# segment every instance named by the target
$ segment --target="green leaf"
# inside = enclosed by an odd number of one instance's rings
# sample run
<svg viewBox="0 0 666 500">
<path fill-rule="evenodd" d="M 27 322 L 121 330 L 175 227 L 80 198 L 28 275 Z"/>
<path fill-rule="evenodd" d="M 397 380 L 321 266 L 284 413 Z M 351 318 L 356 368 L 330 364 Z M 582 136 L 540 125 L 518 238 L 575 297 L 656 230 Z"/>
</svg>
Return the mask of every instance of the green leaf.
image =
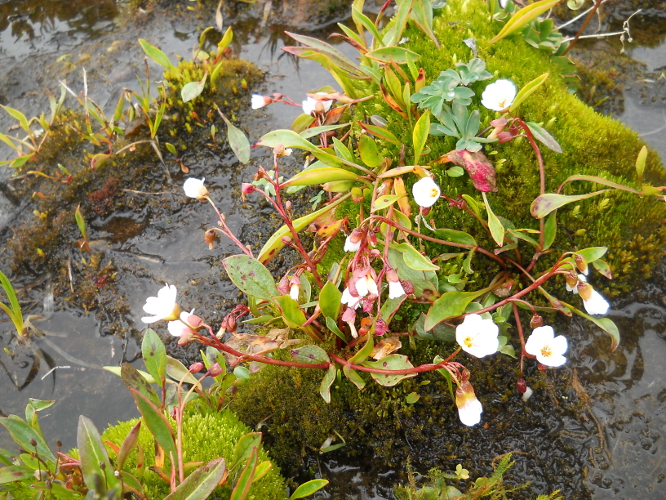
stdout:
<svg viewBox="0 0 666 500">
<path fill-rule="evenodd" d="M 440 269 L 440 267 L 433 264 L 430 259 L 424 256 L 409 243 L 402 243 L 400 244 L 391 244 L 391 248 L 392 248 L 402 253 L 405 264 L 411 269 L 418 271 L 436 271 Z"/>
<path fill-rule="evenodd" d="M 366 386 L 366 381 L 359 375 L 358 371 L 351 369 L 346 364 L 343 368 L 343 373 L 360 391 Z"/>
<path fill-rule="evenodd" d="M 407 57 L 410 57 L 412 61 L 416 61 L 420 58 L 420 54 L 417 53 L 402 47 L 393 46 L 391 47 L 384 47 L 376 49 L 365 54 L 365 57 L 381 62 L 386 63 L 394 62 L 398 64 L 407 64 Z"/>
<path fill-rule="evenodd" d="M 327 328 L 333 332 L 335 334 L 341 339 L 346 342 L 346 337 L 343 332 L 339 329 L 335 320 L 331 317 L 326 317 L 326 324 Z"/>
<path fill-rule="evenodd" d="M 341 300 L 342 294 L 332 281 L 328 281 L 321 290 L 319 297 L 319 306 L 323 315 L 334 320 L 337 320 L 341 307 Z"/>
<path fill-rule="evenodd" d="M 298 302 L 294 301 L 289 295 L 279 295 L 273 298 L 275 303 L 277 303 L 282 312 L 282 317 L 287 326 L 291 328 L 298 328 L 300 329 L 307 320 L 304 313 L 300 308 Z"/>
<path fill-rule="evenodd" d="M 299 132 L 299 135 L 304 138 L 307 139 L 317 136 L 323 133 L 339 129 L 351 125 L 348 123 L 342 123 L 344 124 L 329 125 L 313 127 L 309 128 L 306 130 Z"/>
<path fill-rule="evenodd" d="M 289 500 L 294 500 L 307 497 L 313 494 L 327 485 L 330 481 L 323 479 L 313 479 L 299 486 L 289 498 Z"/>
<path fill-rule="evenodd" d="M 380 369 L 393 370 L 401 370 L 414 368 L 406 355 L 393 354 L 388 356 L 387 356 L 378 361 L 366 361 L 362 364 L 368 367 Z M 381 385 L 387 387 L 391 387 L 396 385 L 405 378 L 411 378 L 416 376 L 416 373 L 406 374 L 398 374 L 394 375 L 385 374 L 371 373 L 372 378 Z"/>
<path fill-rule="evenodd" d="M 0 105 L 5 111 L 18 121 L 21 127 L 29 136 L 33 136 L 33 132 L 30 129 L 28 121 L 24 114 L 17 110 L 8 106 Z"/>
<path fill-rule="evenodd" d="M 315 121 L 315 117 L 302 113 L 293 121 L 291 126 L 291 130 L 299 134 L 306 130 Z"/>
<path fill-rule="evenodd" d="M 307 169 L 295 175 L 289 180 L 282 184 L 282 187 L 294 186 L 308 186 L 322 184 L 327 182 L 349 180 L 354 181 L 359 178 L 359 175 L 344 169 L 326 166 L 328 167 Z"/>
<path fill-rule="evenodd" d="M 321 364 L 326 363 L 330 363 L 329 357 L 325 350 L 318 346 L 312 345 L 307 345 L 295 349 L 291 349 L 290 354 L 294 357 L 297 362 L 304 363 Z"/>
<path fill-rule="evenodd" d="M 599 259 L 605 255 L 607 251 L 607 247 L 592 247 L 586 248 L 575 252 L 580 255 L 584 258 L 587 263 L 591 263 Z"/>
<path fill-rule="evenodd" d="M 284 224 L 274 233 L 264 245 L 261 250 L 258 257 L 259 262 L 266 263 L 276 256 L 280 249 L 284 247 L 282 240 L 283 236 L 291 235 L 290 229 Z M 340 198 L 335 202 L 328 205 L 319 210 L 292 221 L 293 228 L 298 232 L 306 228 L 312 222 L 322 215 L 332 210 L 349 197 L 351 195 L 347 194 Z"/>
<path fill-rule="evenodd" d="M 138 442 L 141 424 L 140 420 L 130 431 L 125 438 L 117 454 L 115 465 L 115 470 L 119 471 L 123 469 L 123 466 L 129 454 L 136 446 Z"/>
<path fill-rule="evenodd" d="M 219 43 L 217 47 L 217 55 L 220 56 L 231 42 L 233 39 L 233 32 L 231 27 L 228 27 Z"/>
<path fill-rule="evenodd" d="M 401 39 L 414 3 L 414 0 L 403 0 L 399 3 L 397 11 L 394 16 L 395 21 L 394 26 L 393 37 L 387 45 L 393 46 L 397 44 Z"/>
<path fill-rule="evenodd" d="M 498 351 L 515 359 L 517 358 L 514 347 L 508 343 L 507 337 L 503 336 L 498 337 L 499 342 Z"/>
<path fill-rule="evenodd" d="M 253 480 L 253 483 L 258 481 L 266 475 L 272 468 L 273 464 L 269 461 L 263 461 L 256 466 L 255 473 Z"/>
<path fill-rule="evenodd" d="M 548 193 L 538 196 L 532 203 L 530 209 L 532 215 L 536 218 L 542 218 L 561 207 L 568 204 L 593 197 L 608 191 L 608 188 L 594 192 L 580 195 L 564 195 L 552 193 Z"/>
<path fill-rule="evenodd" d="M 527 124 L 534 137 L 545 145 L 552 150 L 558 153 L 562 153 L 562 149 L 559 144 L 546 129 L 534 122 L 527 122 Z"/>
<path fill-rule="evenodd" d="M 477 242 L 472 236 L 465 232 L 446 228 L 438 229 L 433 231 L 437 236 L 437 237 L 446 241 L 467 245 L 473 246 L 477 246 Z"/>
<path fill-rule="evenodd" d="M 375 212 L 379 210 L 385 209 L 389 207 L 398 200 L 407 196 L 404 192 L 403 194 L 395 195 L 390 194 L 378 196 L 375 200 L 375 202 L 372 208 L 372 212 Z"/>
<path fill-rule="evenodd" d="M 469 303 L 479 296 L 485 293 L 485 289 L 480 291 L 468 292 L 451 291 L 444 294 L 434 302 L 428 311 L 424 327 L 425 331 L 429 331 L 436 325 L 447 319 L 453 318 L 464 314 Z"/>
<path fill-rule="evenodd" d="M 365 39 L 364 38 L 363 28 L 367 29 L 372 35 L 374 39 L 373 45 L 376 44 L 383 45 L 382 38 L 376 28 L 373 22 L 366 16 L 362 12 L 362 4 L 359 6 L 355 4 L 352 7 L 352 18 L 357 27 L 357 30 L 359 34 L 361 39 Z"/>
<path fill-rule="evenodd" d="M 253 481 L 254 475 L 258 460 L 258 446 L 252 448 L 250 456 L 246 465 L 236 483 L 236 485 L 230 496 L 230 500 L 244 500 L 248 494 Z"/>
<path fill-rule="evenodd" d="M 123 362 L 120 368 L 120 375 L 123 382 L 127 387 L 129 389 L 135 389 L 158 406 L 160 404 L 159 397 L 153 388 L 140 372 L 131 365 L 129 363 Z"/>
<path fill-rule="evenodd" d="M 379 154 L 377 146 L 374 140 L 365 134 L 359 138 L 358 148 L 361 158 L 364 164 L 371 168 L 375 168 L 384 165 L 385 159 L 383 156 Z"/>
<path fill-rule="evenodd" d="M 33 438 L 37 443 L 36 451 L 40 456 L 40 458 L 50 463 L 55 463 L 56 459 L 41 434 L 27 423 L 15 415 L 11 415 L 8 417 L 0 417 L 0 425 L 4 426 L 10 434 L 12 438 L 20 447 L 29 452 L 35 451 L 35 447 L 30 443 Z"/>
<path fill-rule="evenodd" d="M 245 294 L 266 300 L 270 300 L 280 295 L 271 274 L 262 263 L 258 260 L 245 255 L 235 255 L 223 259 L 223 265 L 231 281 Z"/>
<path fill-rule="evenodd" d="M 243 435 L 237 442 L 234 451 L 234 460 L 229 469 L 235 469 L 241 465 L 241 463 L 251 456 L 253 449 L 257 449 L 260 445 L 262 436 L 261 432 L 253 432 Z"/>
<path fill-rule="evenodd" d="M 186 383 L 194 385 L 200 385 L 200 384 L 196 377 L 179 361 L 171 356 L 167 356 L 167 375 L 173 379 L 179 382 L 182 380 Z"/>
<path fill-rule="evenodd" d="M 600 184 L 614 188 L 620 190 L 629 192 L 635 194 L 641 194 L 641 191 L 637 190 L 621 184 L 608 180 L 602 177 L 597 176 L 585 175 L 572 175 L 566 179 L 562 186 L 567 183 L 574 181 L 579 180 L 587 181 Z"/>
<path fill-rule="evenodd" d="M 36 472 L 35 470 L 30 467 L 23 466 L 17 465 L 11 465 L 11 466 L 0 468 L 0 484 L 15 483 L 27 479 L 32 478 Z"/>
<path fill-rule="evenodd" d="M 513 112 L 518 106 L 521 103 L 525 100 L 543 84 L 548 77 L 550 73 L 545 73 L 528 83 L 519 91 L 510 107 L 509 108 L 509 112 Z M 552 0 L 543 0 L 546 1 L 554 1 Z"/>
<path fill-rule="evenodd" d="M 416 392 L 411 392 L 406 396 L 405 401 L 408 404 L 415 404 L 420 399 L 420 395 Z"/>
<path fill-rule="evenodd" d="M 184 103 L 188 102 L 194 99 L 199 96 L 203 92 L 208 75 L 207 72 L 200 81 L 196 82 L 190 82 L 183 86 L 181 90 L 181 98 Z"/>
<path fill-rule="evenodd" d="M 489 41 L 493 44 L 505 37 L 521 29 L 542 14 L 557 4 L 561 0 L 543 0 L 527 6 L 521 9 L 513 15 L 498 34 L 494 38 Z"/>
<path fill-rule="evenodd" d="M 421 155 L 430 131 L 430 112 L 427 108 L 414 126 L 413 135 L 414 159 L 414 165 L 419 165 L 421 160 Z"/>
<path fill-rule="evenodd" d="M 592 262 L 593 267 L 601 274 L 607 278 L 612 280 L 612 272 L 610 267 L 606 261 L 599 259 Z"/>
<path fill-rule="evenodd" d="M 223 115 L 223 118 L 228 128 L 228 133 L 227 137 L 231 148 L 239 161 L 244 164 L 250 161 L 251 146 L 246 136 L 241 130 L 236 127 Z"/>
<path fill-rule="evenodd" d="M 393 317 L 400 307 L 402 303 L 406 300 L 407 296 L 403 294 L 403 296 L 396 298 L 388 298 L 382 302 L 382 304 L 380 312 L 379 317 L 386 322 L 387 326 L 390 323 Z"/>
<path fill-rule="evenodd" d="M 141 370 L 136 370 L 149 384 L 158 383 L 150 374 L 146 372 Z M 108 371 L 120 377 L 122 371 L 121 367 L 115 366 L 104 366 L 103 369 Z"/>
<path fill-rule="evenodd" d="M 122 487 L 125 493 L 134 493 L 137 497 L 142 498 L 146 498 L 143 491 L 143 487 L 140 481 L 133 475 L 123 471 L 119 471 L 119 479 L 123 482 Z"/>
<path fill-rule="evenodd" d="M 173 65 L 168 58 L 160 49 L 143 39 L 139 39 L 138 41 L 146 54 L 152 59 L 159 64 L 167 68 L 173 67 Z"/>
<path fill-rule="evenodd" d="M 149 327 L 144 334 L 142 344 L 142 353 L 146 369 L 161 386 L 166 376 L 166 349 L 158 334 Z"/>
<path fill-rule="evenodd" d="M 595 324 L 610 335 L 611 339 L 611 351 L 615 351 L 620 343 L 620 334 L 618 328 L 612 320 L 608 318 L 596 318 L 585 313 L 568 304 L 566 304 L 573 312 Z"/>
<path fill-rule="evenodd" d="M 137 407 L 150 431 L 159 445 L 164 449 L 166 458 L 173 454 L 174 459 L 177 455 L 173 431 L 162 411 L 143 395 L 134 389 L 130 389 Z M 172 463 L 172 467 L 176 468 L 178 463 Z M 108 470 L 112 470 L 109 466 Z"/>
<path fill-rule="evenodd" d="M 363 77 L 363 74 L 355 63 L 333 46 L 316 38 L 300 35 L 285 31 L 286 34 L 310 49 L 327 57 L 335 67 L 345 72 L 350 76 L 356 78 Z"/>
<path fill-rule="evenodd" d="M 640 183 L 643 179 L 643 175 L 646 163 L 647 155 L 647 146 L 643 146 L 640 151 L 637 157 L 636 166 L 637 178 Z"/>
<path fill-rule="evenodd" d="M 110 490 L 117 489 L 120 494 L 120 484 L 118 479 L 114 474 L 114 470 L 109 459 L 106 449 L 102 442 L 99 432 L 92 421 L 85 416 L 81 415 L 79 419 L 77 435 L 77 444 L 81 461 L 81 470 L 86 483 L 90 488 L 94 483 L 94 476 L 96 475 L 105 479 L 106 488 Z M 101 464 L 105 466 L 103 470 Z"/>
<path fill-rule="evenodd" d="M 320 387 L 320 394 L 326 403 L 331 403 L 331 397 L 330 390 L 333 383 L 335 381 L 337 369 L 336 369 L 335 365 L 331 364 L 322 380 Z"/>
<path fill-rule="evenodd" d="M 557 220 L 556 222 L 557 210 L 551 212 L 546 219 L 544 226 L 544 248 L 540 250 L 544 251 L 550 248 L 554 241 L 556 236 L 557 230 Z"/>
<path fill-rule="evenodd" d="M 487 212 L 488 218 L 488 222 L 490 231 L 493 238 L 499 247 L 502 247 L 504 242 L 504 233 L 505 235 L 504 227 L 499 220 L 492 210 L 488 202 L 487 197 L 485 192 L 482 192 L 483 197 Z"/>
<path fill-rule="evenodd" d="M 224 458 L 216 458 L 193 472 L 177 487 L 175 491 L 168 495 L 164 500 L 204 500 L 208 498 L 215 489 L 224 476 L 226 467 Z"/>
<path fill-rule="evenodd" d="M 395 135 L 386 128 L 380 127 L 375 125 L 358 122 L 361 127 L 368 132 L 379 139 L 387 141 L 399 147 L 403 144 L 395 137 Z"/>
</svg>

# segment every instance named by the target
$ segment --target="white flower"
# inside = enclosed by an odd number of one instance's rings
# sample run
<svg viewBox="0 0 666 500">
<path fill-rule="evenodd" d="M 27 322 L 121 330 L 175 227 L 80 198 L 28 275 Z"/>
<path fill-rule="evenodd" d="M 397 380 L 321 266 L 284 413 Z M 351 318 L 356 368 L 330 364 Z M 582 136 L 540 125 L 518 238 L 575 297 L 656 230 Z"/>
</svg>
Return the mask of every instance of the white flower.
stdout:
<svg viewBox="0 0 666 500">
<path fill-rule="evenodd" d="M 515 84 L 509 80 L 505 79 L 499 79 L 493 83 L 489 84 L 483 92 L 482 97 L 481 104 L 489 109 L 497 111 L 502 111 L 510 106 L 516 96 L 517 90 Z"/>
<path fill-rule="evenodd" d="M 573 292 L 574 294 L 578 294 L 578 283 L 572 287 L 567 283 L 565 285 L 567 291 Z M 578 274 L 578 281 L 587 282 L 586 276 L 583 274 Z"/>
<path fill-rule="evenodd" d="M 584 306 L 588 314 L 595 315 L 603 315 L 607 313 L 610 306 L 608 302 L 604 298 L 604 297 L 595 290 L 592 291 L 590 298 L 586 300 L 583 300 Z"/>
<path fill-rule="evenodd" d="M 330 108 L 332 104 L 332 100 L 323 101 L 319 101 L 311 97 L 307 97 L 307 99 L 302 102 L 302 107 L 304 114 L 311 115 L 313 111 L 315 111 L 317 103 L 321 103 L 323 105 L 323 109 L 327 112 Z M 317 92 L 316 94 L 322 95 L 327 94 L 324 92 Z"/>
<path fill-rule="evenodd" d="M 499 341 L 498 339 L 499 329 L 492 319 L 483 319 L 479 314 L 468 314 L 462 323 L 456 327 L 456 341 L 459 343 L 463 350 L 472 355 L 479 358 L 496 353 L 499 347 Z"/>
<path fill-rule="evenodd" d="M 457 406 L 459 413 L 459 417 L 462 423 L 468 426 L 473 426 L 479 423 L 481 418 L 481 413 L 483 412 L 483 408 L 480 402 L 476 397 L 473 389 L 471 385 L 468 381 L 464 381 L 461 387 L 457 387 L 455 397 Z"/>
<path fill-rule="evenodd" d="M 144 311 L 152 316 L 142 318 L 142 322 L 150 324 L 160 320 L 174 320 L 178 319 L 180 312 L 180 306 L 176 303 L 177 291 L 175 286 L 166 285 L 159 290 L 156 297 L 151 297 L 147 298 L 146 303 L 143 307 Z"/>
<path fill-rule="evenodd" d="M 567 339 L 562 335 L 555 337 L 553 328 L 549 326 L 544 326 L 535 328 L 525 344 L 525 351 L 530 354 L 536 357 L 539 362 L 544 365 L 554 367 L 562 366 L 568 360 L 562 355 L 567 351 L 568 347 Z"/>
<path fill-rule="evenodd" d="M 204 185 L 205 178 L 200 179 L 192 178 L 188 178 L 184 183 L 183 188 L 186 196 L 196 199 L 200 200 L 209 195 L 208 191 Z"/>
<path fill-rule="evenodd" d="M 299 298 L 300 288 L 300 284 L 298 283 L 292 283 L 290 287 L 290 296 L 294 301 L 298 302 Z"/>
<path fill-rule="evenodd" d="M 357 242 L 352 241 L 354 236 L 356 235 L 352 232 L 346 239 L 345 241 L 344 250 L 346 252 L 353 252 L 358 251 L 361 245 L 361 238 L 359 238 Z"/>
<path fill-rule="evenodd" d="M 184 335 L 191 335 L 196 332 L 193 327 L 198 326 L 201 322 L 201 318 L 193 314 L 194 308 L 190 313 L 184 311 L 180 313 L 179 320 L 169 322 L 167 326 L 169 332 L 172 336 L 181 337 Z"/>
<path fill-rule="evenodd" d="M 504 9 L 506 6 L 508 2 L 508 0 L 500 0 L 500 2 L 499 2 L 502 9 Z"/>
<path fill-rule="evenodd" d="M 528 386 L 527 385 L 526 390 L 522 395 L 522 398 L 523 402 L 527 402 L 529 399 L 533 394 L 533 390 Z"/>
<path fill-rule="evenodd" d="M 251 106 L 253 110 L 259 109 L 271 103 L 272 99 L 268 97 L 256 94 L 251 95 Z"/>
<path fill-rule="evenodd" d="M 439 199 L 441 193 L 440 189 L 431 177 L 424 177 L 415 183 L 412 188 L 412 191 L 415 202 L 420 206 L 425 208 L 430 207 Z"/>
<path fill-rule="evenodd" d="M 401 297 L 406 293 L 400 281 L 390 281 L 389 279 L 388 286 L 389 291 L 388 296 L 389 299 L 393 299 Z"/>
<path fill-rule="evenodd" d="M 342 295 L 341 299 L 341 303 L 346 305 L 351 308 L 355 309 L 359 307 L 362 297 L 360 296 L 356 297 L 351 294 L 348 288 L 345 288 Z"/>
</svg>

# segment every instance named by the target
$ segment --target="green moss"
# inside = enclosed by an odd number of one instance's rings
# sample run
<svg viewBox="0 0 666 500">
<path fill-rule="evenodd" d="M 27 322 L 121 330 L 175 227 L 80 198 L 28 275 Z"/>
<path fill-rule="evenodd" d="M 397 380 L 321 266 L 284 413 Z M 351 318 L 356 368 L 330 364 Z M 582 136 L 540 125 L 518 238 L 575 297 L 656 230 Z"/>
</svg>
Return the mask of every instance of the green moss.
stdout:
<svg viewBox="0 0 666 500">
<path fill-rule="evenodd" d="M 562 146 L 563 154 L 557 154 L 540 144 L 544 159 L 547 183 L 546 192 L 555 192 L 565 179 L 574 174 L 595 175 L 639 189 L 634 168 L 636 157 L 644 143 L 636 133 L 615 120 L 600 115 L 567 91 L 564 79 L 548 56 L 527 44 L 520 35 L 511 36 L 491 45 L 489 41 L 501 27 L 500 23 L 488 22 L 486 3 L 480 0 L 451 1 L 444 9 L 438 10 L 434 22 L 435 32 L 441 44 L 440 50 L 417 29 L 410 27 L 404 34 L 410 41 L 404 46 L 422 55 L 417 63 L 425 69 L 427 84 L 438 76 L 441 71 L 455 66 L 455 62 L 467 61 L 473 57 L 471 50 L 463 43 L 463 39 L 473 37 L 478 47 L 478 56 L 486 61 L 488 70 L 498 77 L 513 80 L 519 88 L 546 72 L 550 73 L 549 79 L 517 110 L 527 120 L 543 124 Z M 553 256 L 562 252 L 594 246 L 608 246 L 607 258 L 615 276 L 605 293 L 627 291 L 636 280 L 648 277 L 666 241 L 666 206 L 651 199 L 617 191 L 567 206 L 558 211 L 558 237 L 553 247 Z M 538 229 L 538 223 L 529 213 L 530 203 L 539 193 L 539 173 L 535 155 L 526 139 L 518 139 L 505 144 L 494 143 L 485 147 L 485 152 L 496 166 L 499 192 L 490 194 L 489 201 L 496 214 L 508 218 L 518 227 Z M 411 155 L 411 130 L 409 123 L 387 105 L 376 87 L 366 84 L 358 86 L 361 94 L 374 93 L 377 98 L 357 105 L 353 117 L 360 120 L 372 114 L 382 115 L 387 121 L 389 130 L 408 146 L 407 157 Z M 479 234 L 478 222 L 441 202 L 434 205 L 429 217 L 440 227 L 448 227 Z M 481 201 L 468 176 L 453 179 L 445 175 L 445 166 L 431 169 L 444 193 L 453 198 L 465 193 Z M 666 175 L 655 151 L 649 153 L 644 182 L 659 186 L 666 182 Z M 429 163 L 455 148 L 455 139 L 430 136 L 428 143 L 432 152 L 422 160 Z M 481 111 L 481 129 L 498 115 L 480 105 L 480 96 L 488 82 L 478 82 L 470 87 L 477 93 L 472 106 Z M 588 193 L 599 188 L 588 182 L 575 182 L 564 189 L 566 194 Z M 397 148 L 387 143 L 386 150 L 395 159 L 398 155 Z M 408 187 L 416 179 L 406 179 Z"/>
<path fill-rule="evenodd" d="M 233 459 L 235 445 L 239 438 L 251 430 L 239 421 L 233 413 L 227 410 L 220 412 L 206 412 L 190 411 L 186 413 L 183 429 L 184 455 L 184 462 L 200 461 L 206 463 L 218 457 L 224 457 L 228 465 Z M 152 435 L 143 424 L 140 432 L 139 443 L 145 455 L 146 467 L 142 483 L 148 500 L 160 500 L 169 494 L 169 486 L 156 474 L 146 468 L 154 464 L 155 455 Z M 275 464 L 267 475 L 253 484 L 247 498 L 253 500 L 266 500 L 287 498 L 284 480 Z M 110 427 L 103 432 L 102 439 L 120 445 L 139 419 L 134 419 Z M 137 450 L 135 449 L 127 459 L 124 470 L 136 475 Z M 225 484 L 213 493 L 220 498 L 229 498 L 232 490 L 231 479 Z M 271 461 L 263 447 L 259 454 L 259 462 Z M 109 449 L 111 459 L 115 458 L 113 451 Z"/>
</svg>

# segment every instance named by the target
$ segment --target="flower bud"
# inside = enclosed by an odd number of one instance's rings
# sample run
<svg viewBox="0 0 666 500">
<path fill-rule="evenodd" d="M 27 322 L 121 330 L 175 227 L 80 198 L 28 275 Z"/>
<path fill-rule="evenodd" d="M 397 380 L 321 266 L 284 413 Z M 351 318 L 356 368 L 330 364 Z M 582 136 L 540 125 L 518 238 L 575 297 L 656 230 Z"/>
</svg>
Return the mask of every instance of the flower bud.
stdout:
<svg viewBox="0 0 666 500">
<path fill-rule="evenodd" d="M 575 254 L 574 259 L 576 263 L 576 267 L 577 267 L 579 271 L 585 275 L 588 273 L 588 265 L 586 260 L 583 256 L 579 254 Z"/>
<path fill-rule="evenodd" d="M 288 293 L 289 293 L 290 286 L 289 283 L 289 279 L 287 275 L 284 275 L 280 280 L 277 287 L 280 292 L 284 295 Z M 226 317 L 224 321 L 227 322 L 226 321 Z M 225 324 L 224 322 L 222 323 Z"/>
<path fill-rule="evenodd" d="M 30 444 L 34 447 L 37 447 L 37 442 L 35 438 L 31 438 L 30 440 Z"/>
<path fill-rule="evenodd" d="M 193 363 L 189 368 L 189 372 L 192 373 L 198 373 L 204 368 L 204 364 L 201 362 L 195 362 L 197 363 Z"/>
<path fill-rule="evenodd" d="M 382 336 L 388 332 L 389 330 L 388 326 L 384 320 L 380 318 L 377 318 L 375 326 L 375 334 L 379 336 Z"/>
<path fill-rule="evenodd" d="M 208 244 L 209 248 L 209 250 L 213 250 L 215 241 L 218 239 L 218 236 L 214 229 L 208 229 L 204 234 L 204 241 Z"/>
<path fill-rule="evenodd" d="M 517 381 L 516 385 L 516 389 L 519 393 L 523 394 L 527 391 L 527 386 L 526 382 L 523 378 L 519 378 Z"/>
<path fill-rule="evenodd" d="M 58 449 L 59 449 L 63 447 L 63 443 L 59 440 L 56 440 L 56 445 Z"/>
<path fill-rule="evenodd" d="M 405 292 L 405 294 L 410 295 L 414 293 L 414 286 L 412 282 L 408 280 L 402 280 L 400 281 Z"/>
<path fill-rule="evenodd" d="M 537 314 L 534 314 L 530 321 L 530 327 L 533 329 L 543 326 L 543 317 Z"/>
<path fill-rule="evenodd" d="M 209 369 L 207 373 L 211 376 L 215 377 L 219 375 L 223 372 L 223 370 L 219 364 L 220 363 L 214 363 Z"/>
<path fill-rule="evenodd" d="M 291 237 L 289 236 L 284 236 L 281 238 L 281 242 L 286 246 L 290 246 L 291 245 L 293 241 Z"/>
<path fill-rule="evenodd" d="M 178 341 L 178 345 L 180 346 L 184 346 L 188 344 L 188 343 L 192 341 L 193 334 L 191 333 L 184 333 L 179 337 Z"/>
<path fill-rule="evenodd" d="M 279 157 L 283 156 L 285 152 L 285 148 L 284 145 L 280 144 L 273 149 L 273 153 L 277 156 Z"/>
<path fill-rule="evenodd" d="M 229 315 L 228 317 L 227 326 L 227 331 L 230 333 L 235 334 L 237 330 L 237 325 L 236 318 L 233 316 Z"/>
<path fill-rule="evenodd" d="M 592 296 L 593 290 L 592 286 L 582 281 L 579 281 L 577 287 L 578 292 L 581 297 L 584 301 L 590 300 Z"/>
</svg>

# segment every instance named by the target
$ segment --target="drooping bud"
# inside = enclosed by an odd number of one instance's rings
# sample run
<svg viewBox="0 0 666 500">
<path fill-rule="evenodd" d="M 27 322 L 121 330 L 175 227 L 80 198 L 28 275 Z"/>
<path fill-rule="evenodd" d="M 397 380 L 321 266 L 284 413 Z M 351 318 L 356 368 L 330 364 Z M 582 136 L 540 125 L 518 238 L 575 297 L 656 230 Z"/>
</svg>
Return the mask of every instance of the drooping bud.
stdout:
<svg viewBox="0 0 666 500">
<path fill-rule="evenodd" d="M 291 245 L 293 241 L 291 237 L 286 235 L 281 238 L 281 242 L 286 246 L 290 246 Z"/>
<path fill-rule="evenodd" d="M 204 368 L 204 364 L 201 362 L 196 362 L 191 365 L 190 364 L 189 371 L 191 373 L 198 373 Z"/>
<path fill-rule="evenodd" d="M 412 282 L 408 280 L 400 280 L 400 281 L 405 292 L 405 294 L 410 295 L 414 293 L 414 286 Z"/>
<path fill-rule="evenodd" d="M 375 334 L 378 336 L 382 336 L 388 332 L 389 330 L 388 326 L 384 320 L 380 318 L 377 318 L 375 325 Z"/>
<path fill-rule="evenodd" d="M 300 278 L 296 276 L 293 276 L 290 282 L 290 296 L 294 301 L 298 302 L 299 300 L 300 286 L 301 288 Z"/>
<path fill-rule="evenodd" d="M 241 194 L 243 202 L 247 201 L 246 200 L 246 196 L 256 191 L 256 187 L 252 184 L 248 183 L 242 183 L 241 186 Z"/>
<path fill-rule="evenodd" d="M 519 378 L 517 381 L 516 385 L 516 389 L 519 393 L 523 394 L 527 391 L 527 386 L 526 382 L 523 378 Z"/>
<path fill-rule="evenodd" d="M 590 300 L 592 296 L 593 290 L 592 286 L 585 282 L 581 281 L 579 281 L 577 287 L 578 292 L 581 297 L 584 301 Z"/>
<path fill-rule="evenodd" d="M 282 293 L 280 294 L 286 295 L 290 290 L 289 281 L 289 277 L 285 274 L 280 280 L 278 284 L 278 290 Z"/>
<path fill-rule="evenodd" d="M 495 128 L 488 137 L 488 139 L 496 139 L 498 136 L 504 129 L 508 123 L 508 120 L 503 117 L 492 121 L 491 120 L 490 125 Z"/>
<path fill-rule="evenodd" d="M 219 375 L 223 372 L 223 370 L 219 364 L 220 363 L 214 363 L 208 370 L 208 375 L 215 377 Z"/>
<path fill-rule="evenodd" d="M 208 244 L 209 248 L 209 250 L 213 250 L 215 241 L 218 240 L 218 236 L 215 230 L 213 229 L 208 229 L 204 234 L 204 241 Z"/>
<path fill-rule="evenodd" d="M 455 397 L 460 419 L 462 423 L 468 426 L 473 426 L 479 423 L 483 409 L 481 404 L 475 395 L 474 389 L 469 381 L 464 381 L 456 390 Z"/>
<path fill-rule="evenodd" d="M 577 267 L 579 271 L 585 275 L 587 275 L 588 271 L 588 264 L 586 260 L 582 255 L 578 254 L 574 254 L 574 259 L 576 263 L 576 267 Z"/>
<path fill-rule="evenodd" d="M 535 313 L 531 319 L 530 322 L 530 327 L 533 329 L 543 326 L 543 317 Z"/>
<path fill-rule="evenodd" d="M 37 442 L 35 438 L 31 438 L 30 440 L 30 444 L 34 447 L 37 447 Z"/>
</svg>

